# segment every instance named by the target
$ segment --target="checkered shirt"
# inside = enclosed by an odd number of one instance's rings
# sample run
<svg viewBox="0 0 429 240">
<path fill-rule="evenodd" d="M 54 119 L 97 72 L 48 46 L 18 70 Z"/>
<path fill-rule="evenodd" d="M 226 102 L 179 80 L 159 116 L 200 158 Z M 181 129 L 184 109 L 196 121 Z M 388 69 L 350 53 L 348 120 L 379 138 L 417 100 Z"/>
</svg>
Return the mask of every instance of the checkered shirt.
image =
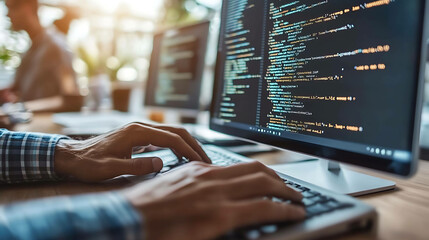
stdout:
<svg viewBox="0 0 429 240">
<path fill-rule="evenodd" d="M 21 240 L 40 239 L 75 239 L 114 240 L 118 239 L 131 240 L 143 238 L 142 219 L 138 213 L 120 193 L 111 192 L 106 193 L 76 196 L 69 196 L 50 198 L 0 206 L 0 239 L 17 239 Z M 22 133 L 0 130 L 0 183 L 13 183 L 52 180 L 57 180 L 54 169 L 54 159 L 55 147 L 58 141 L 67 137 L 63 136 L 33 133 Z"/>
<path fill-rule="evenodd" d="M 34 133 L 28 133 L 12 132 L 5 130 L 0 130 L 0 183 L 12 183 L 36 181 L 49 180 L 54 180 L 58 179 L 54 170 L 54 160 L 55 146 L 60 139 L 66 138 L 65 136 Z"/>
</svg>

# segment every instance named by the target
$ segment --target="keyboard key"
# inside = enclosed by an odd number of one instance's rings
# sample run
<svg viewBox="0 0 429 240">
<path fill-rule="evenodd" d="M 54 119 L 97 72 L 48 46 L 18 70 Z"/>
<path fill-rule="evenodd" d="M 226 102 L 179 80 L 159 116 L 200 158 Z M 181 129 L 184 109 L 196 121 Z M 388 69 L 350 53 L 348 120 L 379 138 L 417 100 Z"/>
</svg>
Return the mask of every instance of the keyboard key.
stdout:
<svg viewBox="0 0 429 240">
<path fill-rule="evenodd" d="M 326 206 L 322 204 L 318 203 L 316 204 L 311 206 L 306 209 L 307 213 L 307 217 L 310 217 L 324 213 L 330 210 L 327 206 Z"/>
<path fill-rule="evenodd" d="M 325 202 L 324 205 L 329 208 L 332 209 L 336 209 L 340 207 L 341 205 L 338 201 L 334 200 L 330 200 L 332 201 Z"/>
<path fill-rule="evenodd" d="M 251 240 L 260 238 L 261 234 L 260 231 L 255 229 L 255 230 L 246 231 L 245 236 L 247 237 L 245 238 Z"/>
<path fill-rule="evenodd" d="M 326 202 L 331 200 L 331 199 L 325 196 L 319 196 L 319 202 L 322 203 Z"/>
<path fill-rule="evenodd" d="M 304 198 L 308 198 L 316 196 L 314 194 L 308 191 L 305 191 L 300 194 L 302 194 Z"/>
<path fill-rule="evenodd" d="M 284 201 L 285 200 L 278 198 L 275 197 L 271 198 L 271 201 L 276 202 L 283 203 Z"/>
<path fill-rule="evenodd" d="M 319 195 L 321 194 L 317 192 L 312 190 L 309 190 L 308 192 L 314 195 Z"/>
<path fill-rule="evenodd" d="M 252 226 L 254 227 L 248 227 L 237 229 L 228 234 L 229 236 L 228 240 L 229 239 L 240 240 L 252 240 L 260 238 L 262 236 L 262 232 L 260 232 L 259 227 Z"/>
<path fill-rule="evenodd" d="M 273 224 L 272 225 L 268 225 L 264 226 L 261 227 L 260 231 L 266 234 L 274 233 L 277 232 L 278 228 L 278 226 Z"/>
<path fill-rule="evenodd" d="M 310 198 L 304 198 L 302 201 L 302 202 L 306 208 L 307 207 L 310 206 L 316 203 L 315 201 L 314 201 Z"/>
<path fill-rule="evenodd" d="M 315 195 L 317 196 L 310 197 L 311 200 L 318 203 L 325 202 L 326 202 L 328 198 L 324 196 L 320 195 Z"/>
</svg>

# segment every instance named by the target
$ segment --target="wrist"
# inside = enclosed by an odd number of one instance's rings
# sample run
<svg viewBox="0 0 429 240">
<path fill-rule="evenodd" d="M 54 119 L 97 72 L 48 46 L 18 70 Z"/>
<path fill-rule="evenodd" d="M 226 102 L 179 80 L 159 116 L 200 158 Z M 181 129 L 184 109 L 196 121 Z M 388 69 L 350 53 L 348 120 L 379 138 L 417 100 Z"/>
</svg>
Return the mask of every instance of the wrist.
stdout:
<svg viewBox="0 0 429 240">
<path fill-rule="evenodd" d="M 60 140 L 57 144 L 55 150 L 54 170 L 57 175 L 62 178 L 68 178 L 73 176 L 74 162 L 75 154 L 73 154 L 73 150 L 70 144 L 69 143 L 70 140 Z"/>
</svg>

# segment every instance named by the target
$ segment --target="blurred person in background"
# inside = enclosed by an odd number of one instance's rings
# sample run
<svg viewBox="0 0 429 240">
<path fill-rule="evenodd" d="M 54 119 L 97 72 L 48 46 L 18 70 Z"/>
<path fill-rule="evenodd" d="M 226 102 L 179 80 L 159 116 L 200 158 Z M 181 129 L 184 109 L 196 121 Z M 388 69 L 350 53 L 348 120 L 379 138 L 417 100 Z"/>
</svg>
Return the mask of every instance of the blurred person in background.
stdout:
<svg viewBox="0 0 429 240">
<path fill-rule="evenodd" d="M 38 0 L 6 0 L 6 4 L 8 8 L 8 16 L 12 24 L 12 29 L 16 31 L 27 31 L 32 43 L 31 48 L 22 57 L 22 62 L 16 72 L 14 81 L 11 87 L 0 91 L 0 103 L 15 102 L 24 102 L 27 109 L 34 112 L 59 111 L 67 111 L 71 104 L 66 101 L 71 96 L 79 96 L 79 92 L 76 80 L 76 76 L 72 66 L 73 55 L 67 45 L 65 36 L 57 30 L 51 29 L 45 29 L 41 24 L 38 15 Z"/>
<path fill-rule="evenodd" d="M 79 14 L 73 9 L 66 8 L 65 10 L 64 8 L 64 16 L 60 19 L 55 20 L 53 23 L 57 30 L 67 36 L 71 25 L 72 21 L 78 18 L 79 18 Z"/>
</svg>

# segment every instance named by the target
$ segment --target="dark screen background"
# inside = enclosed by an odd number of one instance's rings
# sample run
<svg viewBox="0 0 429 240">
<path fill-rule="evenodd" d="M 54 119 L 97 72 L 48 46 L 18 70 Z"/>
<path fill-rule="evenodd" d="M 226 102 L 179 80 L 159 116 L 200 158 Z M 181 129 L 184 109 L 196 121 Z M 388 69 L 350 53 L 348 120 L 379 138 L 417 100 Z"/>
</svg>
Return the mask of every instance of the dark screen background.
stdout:
<svg viewBox="0 0 429 240">
<path fill-rule="evenodd" d="M 228 122 L 242 123 L 253 126 L 322 137 L 371 145 L 385 146 L 396 149 L 411 149 L 418 75 L 422 22 L 421 9 L 424 5 L 424 1 L 396 0 L 386 4 L 339 15 L 333 20 L 307 25 L 308 21 L 323 16 L 325 20 L 329 14 L 376 1 L 339 0 L 321 1 L 305 1 L 306 7 L 314 6 L 303 11 L 276 19 L 270 13 L 275 9 L 279 11 L 298 10 L 293 6 L 302 6 L 304 1 L 279 1 L 235 0 L 224 1 L 218 63 L 219 88 L 216 105 L 217 117 Z M 280 53 L 302 59 L 330 55 L 381 46 L 389 45 L 389 51 L 306 61 L 292 76 L 298 78 L 297 72 L 317 72 L 316 77 L 333 76 L 341 76 L 340 80 L 326 81 L 303 81 L 277 82 L 277 89 L 283 90 L 276 97 L 286 99 L 287 104 L 281 104 L 281 112 L 274 111 L 277 104 L 268 99 L 274 93 L 268 90 L 269 84 L 275 82 L 267 70 L 273 62 L 273 47 L 269 44 L 273 39 L 283 46 L 290 46 L 293 41 L 307 39 L 311 35 L 349 25 L 354 26 L 347 30 L 317 36 L 317 39 L 292 45 L 296 47 Z M 245 36 L 247 41 L 254 49 L 255 56 L 260 57 L 260 61 L 246 61 L 231 58 L 238 55 L 229 51 L 227 42 L 232 39 L 228 34 L 245 30 L 249 31 Z M 329 123 L 362 128 L 361 131 L 350 131 L 333 128 L 307 125 L 305 129 L 320 130 L 323 134 L 290 128 L 284 123 L 291 122 Z M 291 98 L 284 96 L 285 91 L 292 96 L 313 96 L 354 97 L 355 101 L 329 101 Z M 381 70 L 356 71 L 355 66 L 384 64 L 386 68 Z M 288 33 L 272 36 L 280 18 L 285 27 L 292 26 Z M 283 129 L 269 125 L 270 121 L 269 115 L 281 116 Z M 237 85 L 249 85 L 243 92 L 226 91 L 226 86 Z M 232 69 L 228 66 L 237 64 L 246 65 L 248 69 Z M 259 74 L 260 78 L 234 79 L 248 74 L 255 75 Z M 231 29 L 232 19 L 243 26 L 238 29 Z M 290 62 L 283 60 L 285 65 L 280 65 L 284 71 L 290 70 Z M 290 112 L 297 109 L 307 113 L 307 115 Z M 297 32 L 294 26 L 301 27 L 296 36 L 290 36 Z M 299 2 L 288 7 L 292 2 Z M 247 6 L 240 9 L 241 4 Z M 232 115 L 224 115 L 231 111 Z M 304 24 L 290 25 L 301 22 Z"/>
</svg>

